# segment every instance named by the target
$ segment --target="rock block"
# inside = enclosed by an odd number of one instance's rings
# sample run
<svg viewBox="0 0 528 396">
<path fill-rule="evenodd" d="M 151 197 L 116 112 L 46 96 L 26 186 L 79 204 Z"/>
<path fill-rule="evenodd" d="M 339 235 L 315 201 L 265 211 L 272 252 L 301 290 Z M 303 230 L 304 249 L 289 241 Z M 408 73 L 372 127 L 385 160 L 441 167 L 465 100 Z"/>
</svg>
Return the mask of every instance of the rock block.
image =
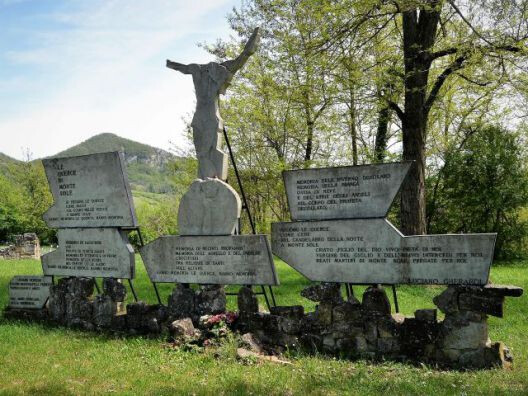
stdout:
<svg viewBox="0 0 528 396">
<path fill-rule="evenodd" d="M 391 315 L 391 307 L 390 302 L 385 291 L 382 287 L 372 286 L 367 288 L 363 295 L 362 303 L 362 307 L 363 311 L 367 314 Z"/>
<path fill-rule="evenodd" d="M 241 287 L 238 293 L 237 300 L 238 308 L 239 312 L 259 312 L 258 300 L 255 294 L 251 288 L 245 286 Z"/>
<path fill-rule="evenodd" d="M 127 293 L 126 288 L 118 279 L 112 278 L 103 278 L 103 293 L 109 296 L 115 302 L 121 302 L 125 301 Z"/>
<path fill-rule="evenodd" d="M 419 320 L 429 322 L 436 322 L 437 320 L 437 310 L 435 309 L 419 309 L 421 310 L 416 310 L 414 315 L 417 320 Z"/>
<path fill-rule="evenodd" d="M 340 304 L 343 300 L 340 290 L 340 284 L 338 283 L 321 282 L 320 284 L 314 285 L 309 286 L 301 291 L 301 296 L 315 302 L 327 302 L 335 304 Z"/>
</svg>

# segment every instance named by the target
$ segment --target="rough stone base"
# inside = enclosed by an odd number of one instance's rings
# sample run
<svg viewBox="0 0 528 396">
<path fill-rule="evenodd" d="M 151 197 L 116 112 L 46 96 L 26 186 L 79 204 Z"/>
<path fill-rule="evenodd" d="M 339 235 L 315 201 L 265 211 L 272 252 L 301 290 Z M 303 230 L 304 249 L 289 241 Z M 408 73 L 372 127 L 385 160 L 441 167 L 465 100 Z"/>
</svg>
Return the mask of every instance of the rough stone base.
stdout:
<svg viewBox="0 0 528 396">
<path fill-rule="evenodd" d="M 450 286 L 433 300 L 445 316 L 443 321 L 438 321 L 436 309 L 417 310 L 412 318 L 391 313 L 391 307 L 385 291 L 381 287 L 372 286 L 365 291 L 361 302 L 352 296 L 348 301 L 343 300 L 338 284 L 324 283 L 311 286 L 302 291 L 301 295 L 318 303 L 315 311 L 306 313 L 302 306 L 273 306 L 270 313 L 259 312 L 257 299 L 251 288 L 242 287 L 238 295 L 239 314 L 225 313 L 226 297 L 223 286 L 202 286 L 197 291 L 183 285 L 177 285 L 168 299 L 168 305 L 151 305 L 141 302 L 128 304 L 125 310 L 126 288 L 116 279 L 104 280 L 103 294 L 93 297 L 94 283 L 91 278 L 61 278 L 50 290 L 50 298 L 46 308 L 39 310 L 5 309 L 4 314 L 6 318 L 49 322 L 90 331 L 110 331 L 157 337 L 163 334 L 175 345 L 190 343 L 203 343 L 210 339 L 223 337 L 227 327 L 251 338 L 261 349 L 271 353 L 279 353 L 288 349 L 298 349 L 348 358 L 386 359 L 414 362 L 423 362 L 442 367 L 461 369 L 482 369 L 496 367 L 510 367 L 513 360 L 509 349 L 501 342 L 492 343 L 488 336 L 487 315 L 502 316 L 505 296 L 521 296 L 522 289 L 509 286 L 488 285 L 484 287 Z"/>
</svg>

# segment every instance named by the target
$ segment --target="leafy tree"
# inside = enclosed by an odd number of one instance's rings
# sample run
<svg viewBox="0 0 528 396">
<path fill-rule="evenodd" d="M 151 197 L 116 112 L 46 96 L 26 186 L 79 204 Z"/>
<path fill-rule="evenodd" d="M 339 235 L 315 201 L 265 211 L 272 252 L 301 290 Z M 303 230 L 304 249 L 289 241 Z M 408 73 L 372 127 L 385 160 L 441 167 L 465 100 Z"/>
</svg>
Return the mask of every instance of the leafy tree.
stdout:
<svg viewBox="0 0 528 396">
<path fill-rule="evenodd" d="M 497 232 L 496 256 L 501 257 L 511 257 L 527 253 L 525 244 L 528 233 L 528 220 L 521 218 L 521 211 L 528 203 L 528 170 L 526 166 L 523 135 L 509 131 L 497 126 L 486 126 L 473 129 L 462 149 L 456 147 L 448 151 L 445 157 L 445 164 L 441 171 L 427 180 L 431 193 L 428 197 L 428 213 L 430 228 L 433 233 L 460 232 Z"/>
</svg>

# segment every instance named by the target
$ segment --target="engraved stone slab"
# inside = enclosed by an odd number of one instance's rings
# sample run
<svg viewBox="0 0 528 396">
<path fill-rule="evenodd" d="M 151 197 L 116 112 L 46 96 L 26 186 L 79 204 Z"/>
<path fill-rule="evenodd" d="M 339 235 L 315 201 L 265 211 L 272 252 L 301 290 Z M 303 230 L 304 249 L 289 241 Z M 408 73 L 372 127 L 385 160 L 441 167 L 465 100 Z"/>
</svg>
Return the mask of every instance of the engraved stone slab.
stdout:
<svg viewBox="0 0 528 396">
<path fill-rule="evenodd" d="M 118 152 L 102 153 L 75 157 L 44 159 L 43 163 L 55 204 L 45 213 L 43 217 L 49 227 L 58 228 L 93 227 L 137 227 L 137 222 L 133 202 L 125 169 L 123 154 Z"/>
<path fill-rule="evenodd" d="M 52 278 L 49 276 L 14 276 L 9 284 L 9 308 L 26 309 L 42 309 L 48 298 L 50 293 L 50 287 L 52 284 Z"/>
<path fill-rule="evenodd" d="M 341 167 L 295 170 L 283 172 L 283 176 L 291 214 L 293 220 L 311 220 L 385 217 L 410 167 L 413 162 L 396 163 Z"/>
<path fill-rule="evenodd" d="M 178 214 L 178 226 L 180 235 L 232 235 L 237 225 L 241 210 L 241 201 L 236 191 L 226 183 L 218 179 L 209 179 L 205 180 L 197 179 L 191 185 L 189 189 L 183 196 L 180 202 Z"/>
<path fill-rule="evenodd" d="M 497 234 L 457 234 L 414 236 L 404 236 L 391 224 L 385 219 L 356 219 L 309 222 L 272 223 L 272 252 L 312 281 L 342 282 L 366 284 L 386 283 L 391 284 L 468 284 L 483 285 L 487 283 Z"/>
<path fill-rule="evenodd" d="M 235 284 L 278 285 L 278 281 L 271 252 L 268 241 L 265 235 L 233 235 L 231 236 L 164 236 L 159 238 L 140 249 L 140 253 L 150 278 L 152 282 L 168 282 L 210 284 Z"/>
<path fill-rule="evenodd" d="M 82 277 L 108 277 L 133 279 L 135 275 L 135 269 L 134 250 L 128 241 L 126 232 L 120 231 L 114 228 L 87 228 L 85 229 L 60 229 L 58 233 L 59 245 L 58 249 L 42 256 L 43 271 L 45 275 L 75 276 Z"/>
</svg>

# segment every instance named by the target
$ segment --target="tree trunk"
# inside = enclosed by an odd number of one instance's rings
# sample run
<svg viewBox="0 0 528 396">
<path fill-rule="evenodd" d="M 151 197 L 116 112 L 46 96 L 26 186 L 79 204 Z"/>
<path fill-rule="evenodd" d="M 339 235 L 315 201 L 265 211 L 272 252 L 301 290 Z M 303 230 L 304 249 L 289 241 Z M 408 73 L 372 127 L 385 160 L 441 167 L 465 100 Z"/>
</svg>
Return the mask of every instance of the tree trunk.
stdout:
<svg viewBox="0 0 528 396">
<path fill-rule="evenodd" d="M 399 115 L 402 120 L 403 150 L 403 159 L 415 161 L 407 177 L 403 184 L 401 194 L 401 231 L 407 235 L 417 235 L 426 233 L 425 170 L 425 148 L 427 121 L 429 112 L 426 103 L 429 72 L 431 67 L 432 61 L 429 57 L 433 46 L 440 17 L 441 0 L 428 0 L 418 14 L 418 9 L 414 7 L 405 9 L 402 14 L 403 30 L 403 44 L 405 71 L 405 102 L 403 114 Z"/>
<path fill-rule="evenodd" d="M 378 112 L 378 123 L 375 141 L 375 147 L 374 152 L 375 158 L 375 162 L 380 163 L 384 162 L 385 153 L 387 146 L 388 130 L 388 126 L 390 119 L 390 109 L 386 103 L 380 103 L 380 107 L 381 106 Z M 380 102 L 383 100 L 380 98 Z"/>
<path fill-rule="evenodd" d="M 312 122 L 308 122 L 307 125 L 307 134 L 306 147 L 304 160 L 307 165 L 312 158 L 313 136 L 313 132 L 314 126 Z"/>
<path fill-rule="evenodd" d="M 355 102 L 355 98 L 354 91 L 353 87 L 349 87 L 349 93 L 350 97 L 349 98 L 349 125 L 352 143 L 352 151 L 353 165 L 358 165 L 358 158 L 357 135 L 356 121 Z M 349 79 L 349 84 L 353 83 Z"/>
</svg>

